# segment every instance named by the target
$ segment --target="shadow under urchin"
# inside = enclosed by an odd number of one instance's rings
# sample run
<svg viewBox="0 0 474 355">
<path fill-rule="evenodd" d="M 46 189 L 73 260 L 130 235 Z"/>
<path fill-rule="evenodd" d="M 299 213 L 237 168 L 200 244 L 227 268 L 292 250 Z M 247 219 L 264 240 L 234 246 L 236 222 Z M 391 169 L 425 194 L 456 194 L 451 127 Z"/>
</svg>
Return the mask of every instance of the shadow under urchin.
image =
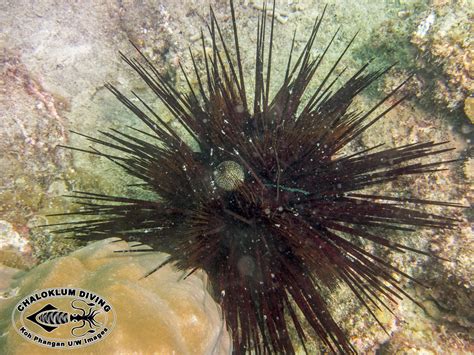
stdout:
<svg viewBox="0 0 474 355">
<path fill-rule="evenodd" d="M 194 149 L 155 111 L 134 92 L 132 101 L 111 85 L 106 86 L 148 129 L 104 130 L 101 139 L 78 133 L 97 145 L 115 150 L 117 154 L 104 153 L 97 149 L 71 148 L 107 158 L 137 179 L 141 188 L 152 193 L 150 199 L 79 192 L 73 196 L 82 207 L 78 212 L 61 214 L 80 216 L 79 220 L 58 224 L 60 233 L 68 232 L 80 240 L 89 241 L 117 235 L 134 243 L 131 251 L 143 252 L 143 244 L 170 255 L 166 262 L 189 273 L 201 268 L 208 274 L 214 298 L 222 307 L 236 353 L 294 353 L 298 339 L 306 351 L 305 342 L 315 333 L 332 352 L 351 353 L 357 352 L 330 313 L 325 296 L 339 283 L 345 284 L 373 317 L 375 309 L 386 308 L 403 296 L 411 298 L 400 286 L 401 278 L 414 279 L 383 259 L 365 250 L 357 240 L 372 243 L 394 252 L 410 251 L 430 255 L 397 243 L 391 230 L 411 231 L 413 227 L 452 228 L 456 220 L 417 209 L 415 205 L 459 206 L 451 203 L 396 197 L 368 193 L 366 189 L 410 175 L 440 171 L 442 162 L 424 163 L 419 159 L 450 151 L 443 143 L 423 142 L 393 148 L 371 147 L 346 156 L 340 151 L 405 99 L 396 96 L 403 83 L 365 113 L 350 107 L 353 99 L 389 69 L 368 71 L 368 62 L 340 86 L 335 70 L 354 39 L 347 46 L 313 92 L 306 93 L 307 86 L 321 64 L 337 33 L 316 57 L 310 55 L 325 13 L 318 17 L 301 53 L 294 54 L 294 35 L 282 84 L 274 95 L 270 95 L 274 16 L 267 20 L 265 9 L 259 17 L 256 38 L 254 86 L 246 86 L 233 4 L 231 0 L 232 40 L 225 40 L 212 9 L 208 28 L 213 50 L 208 54 L 202 35 L 202 63 L 191 54 L 193 73 L 182 72 L 188 85 L 188 92 L 179 92 L 141 53 L 138 59 L 121 56 L 161 101 L 198 147 Z M 196 84 L 191 84 L 192 73 Z"/>
</svg>

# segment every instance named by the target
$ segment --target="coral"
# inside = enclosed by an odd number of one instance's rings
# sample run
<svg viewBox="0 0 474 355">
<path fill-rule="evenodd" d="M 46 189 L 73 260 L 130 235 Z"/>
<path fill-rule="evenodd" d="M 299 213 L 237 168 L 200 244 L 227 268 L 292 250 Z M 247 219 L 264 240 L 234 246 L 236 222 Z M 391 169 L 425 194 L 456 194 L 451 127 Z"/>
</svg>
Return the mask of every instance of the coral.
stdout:
<svg viewBox="0 0 474 355">
<path fill-rule="evenodd" d="M 67 137 L 63 118 L 60 113 L 68 104 L 45 90 L 38 81 L 21 61 L 19 53 L 13 50 L 7 50 L 0 44 L 0 62 L 2 66 L 0 73 L 0 91 L 2 95 L 0 102 L 0 107 L 3 116 L 0 122 L 0 169 L 2 173 L 0 177 L 1 192 L 0 197 L 0 216 L 5 219 L 15 224 L 24 224 L 40 207 L 44 195 L 44 191 L 52 180 L 66 165 L 66 152 L 60 151 L 57 146 L 65 141 Z"/>
<path fill-rule="evenodd" d="M 417 29 L 413 34 L 411 41 L 419 51 L 418 66 L 432 71 L 435 76 L 434 80 L 435 84 L 433 92 L 434 100 L 451 110 L 461 106 L 466 98 L 474 89 L 474 67 L 473 63 L 474 55 L 472 31 L 472 21 L 474 13 L 474 9 L 460 6 L 447 5 L 436 12 L 432 11 L 421 21 Z"/>
<path fill-rule="evenodd" d="M 65 142 L 68 138 L 64 115 L 64 111 L 68 109 L 69 103 L 58 95 L 54 95 L 43 87 L 41 82 L 22 61 L 18 50 L 5 48 L 5 44 L 0 41 L 0 61 L 1 65 L 0 76 L 0 108 L 2 115 L 0 122 L 0 182 L 0 218 L 13 225 L 20 236 L 28 241 L 37 260 L 44 260 L 51 256 L 57 256 L 54 251 L 71 246 L 71 241 L 55 241 L 44 239 L 39 243 L 34 242 L 35 236 L 30 229 L 32 223 L 38 216 L 41 209 L 66 209 L 64 200 L 57 197 L 66 191 L 65 175 L 68 170 L 70 154 L 59 148 L 58 145 Z M 11 257 L 9 261 L 5 260 L 7 251 L 2 251 L 3 255 L 1 262 L 21 268 L 31 265 L 30 254 L 23 260 L 12 261 L 16 254 L 23 256 L 23 252 L 17 253 L 11 250 L 7 252 Z M 47 253 L 42 249 L 48 249 Z"/>
<path fill-rule="evenodd" d="M 21 338 L 12 327 L 10 321 L 12 308 L 20 298 L 40 289 L 72 285 L 95 292 L 105 298 L 113 306 L 117 316 L 116 324 L 110 336 L 87 348 L 86 352 L 103 353 L 147 353 L 170 354 L 174 352 L 181 354 L 222 354 L 230 352 L 231 342 L 222 319 L 219 307 L 212 299 L 206 290 L 206 278 L 203 273 L 197 272 L 183 280 L 181 274 L 168 265 L 144 279 L 143 276 L 162 262 L 165 255 L 153 253 L 137 256 L 127 256 L 113 252 L 128 249 L 127 242 L 113 242 L 109 239 L 89 245 L 67 256 L 51 260 L 22 275 L 15 280 L 13 287 L 17 289 L 17 296 L 0 305 L 0 333 L 5 334 L 0 340 L 0 347 L 3 353 L 14 354 L 33 354 L 50 353 L 50 349 L 42 348 Z M 71 352 L 83 353 L 84 349 Z"/>
<path fill-rule="evenodd" d="M 433 107 L 434 102 L 436 108 L 452 111 L 462 106 L 464 101 L 474 91 L 474 68 L 472 63 L 474 56 L 472 45 L 472 20 L 474 13 L 474 8 L 465 2 L 447 2 L 439 1 L 429 7 L 424 2 L 414 2 L 403 4 L 397 14 L 390 17 L 371 33 L 371 39 L 366 46 L 361 48 L 357 56 L 363 61 L 376 56 L 381 63 L 388 64 L 398 62 L 400 66 L 392 75 L 387 76 L 382 86 L 385 92 L 388 92 L 397 78 L 407 72 L 414 72 L 414 80 L 410 85 L 413 93 L 422 100 L 422 104 L 427 107 Z"/>
</svg>

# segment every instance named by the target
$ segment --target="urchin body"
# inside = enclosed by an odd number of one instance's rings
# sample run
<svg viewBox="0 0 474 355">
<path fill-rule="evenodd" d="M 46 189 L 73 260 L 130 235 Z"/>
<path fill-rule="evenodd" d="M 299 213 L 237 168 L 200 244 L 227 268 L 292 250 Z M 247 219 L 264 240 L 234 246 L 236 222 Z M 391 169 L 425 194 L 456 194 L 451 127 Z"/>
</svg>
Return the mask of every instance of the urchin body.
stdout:
<svg viewBox="0 0 474 355">
<path fill-rule="evenodd" d="M 87 241 L 119 234 L 128 241 L 139 242 L 134 250 L 141 251 L 139 244 L 145 244 L 170 255 L 168 262 L 189 273 L 201 268 L 207 272 L 216 301 L 220 302 L 237 352 L 249 350 L 259 353 L 294 353 L 294 340 L 289 334 L 291 328 L 304 346 L 308 335 L 305 325 L 309 325 L 330 350 L 346 353 L 355 351 L 330 313 L 323 293 L 337 283 L 345 283 L 369 312 L 406 293 L 399 287 L 394 272 L 404 277 L 410 277 L 351 241 L 355 237 L 396 251 L 411 250 L 374 230 L 406 229 L 415 226 L 435 228 L 451 228 L 454 220 L 407 207 L 411 203 L 453 206 L 448 203 L 408 199 L 364 193 L 364 189 L 398 179 L 402 176 L 436 171 L 443 162 L 424 164 L 418 159 L 450 150 L 434 142 L 417 143 L 389 149 L 373 147 L 346 156 L 340 151 L 404 99 L 395 99 L 399 87 L 365 113 L 351 108 L 352 100 L 386 71 L 367 72 L 367 64 L 338 88 L 335 69 L 351 42 L 317 88 L 304 102 L 301 98 L 333 41 L 328 44 L 322 55 L 312 59 L 310 53 L 324 16 L 316 21 L 303 52 L 295 56 L 292 45 L 283 83 L 273 97 L 269 95 L 272 54 L 273 20 L 267 25 L 265 13 L 260 17 L 257 32 L 255 83 L 250 101 L 242 68 L 234 10 L 231 2 L 234 43 L 226 43 L 212 11 L 209 29 L 213 52 L 208 56 L 203 44 L 203 76 L 196 60 L 192 57 L 197 86 L 191 85 L 187 73 L 182 71 L 190 87 L 188 93 L 178 93 L 143 55 L 140 61 L 122 56 L 163 103 L 200 149 L 194 150 L 145 102 L 135 94 L 137 105 L 109 84 L 111 92 L 147 126 L 147 130 L 128 133 L 117 131 L 100 132 L 106 137 L 101 139 L 85 136 L 92 142 L 114 149 L 121 154 L 111 155 L 94 149 L 88 152 L 106 157 L 140 180 L 142 187 L 161 197 L 149 200 L 81 192 L 75 195 L 84 206 L 76 215 L 99 217 L 77 221 L 64 229 Z M 390 99 L 393 103 L 386 108 L 382 105 Z"/>
</svg>

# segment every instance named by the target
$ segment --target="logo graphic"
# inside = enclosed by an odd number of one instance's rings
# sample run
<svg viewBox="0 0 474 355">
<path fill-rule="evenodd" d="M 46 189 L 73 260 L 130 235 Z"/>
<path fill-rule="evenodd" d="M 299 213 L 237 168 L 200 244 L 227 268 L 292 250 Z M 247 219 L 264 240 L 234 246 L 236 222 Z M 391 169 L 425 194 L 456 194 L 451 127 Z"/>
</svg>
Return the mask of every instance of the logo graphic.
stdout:
<svg viewBox="0 0 474 355">
<path fill-rule="evenodd" d="M 53 288 L 40 290 L 22 299 L 16 306 L 12 316 L 12 321 L 15 328 L 20 335 L 27 340 L 45 347 L 69 349 L 87 346 L 101 340 L 111 332 L 115 324 L 115 313 L 111 305 L 102 297 L 90 291 L 74 288 Z"/>
</svg>

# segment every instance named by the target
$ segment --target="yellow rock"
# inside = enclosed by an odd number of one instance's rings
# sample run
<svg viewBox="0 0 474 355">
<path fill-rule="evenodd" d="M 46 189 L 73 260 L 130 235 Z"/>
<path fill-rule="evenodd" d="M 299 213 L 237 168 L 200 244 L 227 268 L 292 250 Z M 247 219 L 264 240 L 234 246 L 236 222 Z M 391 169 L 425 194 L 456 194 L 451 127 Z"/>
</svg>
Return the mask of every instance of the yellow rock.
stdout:
<svg viewBox="0 0 474 355">
<path fill-rule="evenodd" d="M 179 272 L 170 266 L 165 266 L 148 277 L 142 277 L 157 266 L 166 258 L 166 254 L 150 253 L 131 254 L 114 253 L 114 251 L 128 249 L 128 244 L 122 241 L 114 242 L 110 239 L 94 243 L 73 253 L 68 256 L 49 261 L 24 274 L 17 279 L 12 287 L 18 287 L 18 293 L 16 297 L 0 303 L 0 335 L 0 353 L 9 354 L 50 354 L 53 350 L 41 347 L 25 340 L 16 333 L 11 323 L 11 313 L 14 306 L 21 298 L 41 289 L 67 286 L 85 289 L 96 293 L 105 298 L 114 308 L 116 315 L 116 326 L 106 338 L 88 347 L 66 351 L 70 353 L 107 354 L 222 354 L 231 353 L 231 340 L 224 323 L 220 308 L 207 291 L 207 278 L 203 272 L 197 272 L 183 280 L 183 272 Z"/>
</svg>

